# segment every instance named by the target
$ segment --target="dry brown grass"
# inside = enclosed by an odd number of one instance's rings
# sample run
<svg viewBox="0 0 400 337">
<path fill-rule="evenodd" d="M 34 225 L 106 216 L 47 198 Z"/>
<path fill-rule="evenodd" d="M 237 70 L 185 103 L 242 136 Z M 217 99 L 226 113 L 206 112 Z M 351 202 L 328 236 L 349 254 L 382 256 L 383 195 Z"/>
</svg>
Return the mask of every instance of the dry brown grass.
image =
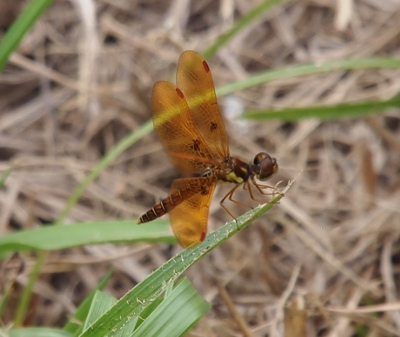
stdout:
<svg viewBox="0 0 400 337">
<path fill-rule="evenodd" d="M 250 160 L 257 151 L 266 150 L 278 159 L 281 169 L 277 181 L 299 176 L 283 201 L 259 221 L 234 237 L 190 269 L 187 274 L 200 292 L 212 303 L 213 309 L 189 335 L 196 336 L 283 336 L 284 323 L 289 327 L 295 316 L 301 326 L 306 319 L 307 336 L 400 336 L 400 251 L 400 113 L 394 109 L 369 117 L 325 122 L 310 120 L 295 123 L 271 122 L 247 122 L 241 125 L 229 117 L 231 153 Z M 56 2 L 25 38 L 0 78 L 0 172 L 12 166 L 16 167 L 0 193 L 0 234 L 54 221 L 77 185 L 101 157 L 119 140 L 150 118 L 150 94 L 153 83 L 175 72 L 178 56 L 186 49 L 203 50 L 238 18 L 259 3 L 253 0 L 155 1 L 102 0 L 93 3 L 76 0 Z M 209 62 L 217 84 L 228 83 L 256 72 L 288 65 L 360 57 L 400 55 L 400 0 L 363 0 L 357 1 L 301 0 L 276 8 L 244 30 Z M 59 326 L 112 265 L 116 270 L 107 290 L 118 298 L 168 259 L 172 253 L 164 246 L 140 244 L 133 246 L 94 246 L 49 254 L 26 325 Z M 178 174 L 167 161 L 154 132 L 129 149 L 90 186 L 68 217 L 69 222 L 119 217 L 136 219 L 159 198 L 166 196 L 170 183 Z M 338 72 L 275 82 L 237 93 L 236 97 L 245 108 L 295 107 L 389 98 L 400 93 L 400 70 Z M 8 267 L 2 273 L 3 281 L 16 278 L 15 298 L 17 299 L 36 256 L 27 253 L 18 260 L 5 261 Z M 222 187 L 217 192 L 211 207 L 210 230 L 229 219 L 220 209 L 218 202 L 227 188 Z M 26 267 L 21 274 L 10 268 L 22 260 Z M 225 108 L 233 101 L 226 97 L 219 100 Z M 303 335 L 299 326 L 290 336 Z M 18 10 L 10 6 L 8 19 Z M 11 305 L 5 323 L 12 317 Z"/>
</svg>

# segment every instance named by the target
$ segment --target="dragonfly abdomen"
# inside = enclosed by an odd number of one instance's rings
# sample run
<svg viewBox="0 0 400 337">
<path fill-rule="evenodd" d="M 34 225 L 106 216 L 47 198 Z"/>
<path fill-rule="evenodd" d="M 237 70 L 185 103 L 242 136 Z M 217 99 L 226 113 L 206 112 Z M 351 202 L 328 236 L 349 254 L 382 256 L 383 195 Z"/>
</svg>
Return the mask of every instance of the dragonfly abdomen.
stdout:
<svg viewBox="0 0 400 337">
<path fill-rule="evenodd" d="M 170 211 L 176 206 L 180 204 L 184 199 L 181 193 L 174 193 L 164 199 L 158 204 L 141 216 L 139 220 L 138 219 L 138 223 L 143 223 L 151 221 L 156 219 L 162 216 Z"/>
</svg>

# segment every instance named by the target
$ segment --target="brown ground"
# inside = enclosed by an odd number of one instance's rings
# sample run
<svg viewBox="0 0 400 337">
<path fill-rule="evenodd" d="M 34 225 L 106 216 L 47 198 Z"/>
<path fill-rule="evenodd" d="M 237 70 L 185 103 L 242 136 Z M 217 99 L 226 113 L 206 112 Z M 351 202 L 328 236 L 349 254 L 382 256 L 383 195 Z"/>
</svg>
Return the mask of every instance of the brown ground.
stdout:
<svg viewBox="0 0 400 337">
<path fill-rule="evenodd" d="M 230 132 L 231 153 L 250 160 L 255 153 L 265 149 L 278 159 L 281 169 L 275 181 L 298 177 L 284 200 L 260 220 L 215 250 L 186 274 L 214 308 L 192 332 L 192 336 L 242 336 L 248 328 L 248 336 L 283 336 L 285 306 L 302 308 L 300 320 L 307 318 L 308 336 L 400 336 L 400 250 L 400 115 L 397 109 L 389 109 L 385 113 L 362 118 L 331 121 L 306 120 L 298 123 L 268 122 L 236 122 L 231 115 L 226 115 Z M 77 185 L 101 157 L 119 140 L 150 118 L 150 94 L 153 83 L 175 72 L 178 56 L 186 49 L 202 50 L 209 45 L 238 18 L 260 2 L 252 0 L 96 1 L 94 15 L 88 1 L 57 1 L 26 37 L 0 77 L 0 172 L 13 165 L 17 167 L 0 193 L 0 229 L 2 234 L 54 221 Z M 217 85 L 233 82 L 258 72 L 295 64 L 376 56 L 400 56 L 400 0 L 298 0 L 274 9 L 250 25 L 209 61 Z M 80 263 L 47 266 L 31 310 L 28 325 L 59 326 L 112 265 L 116 270 L 107 290 L 118 298 L 172 255 L 166 246 L 139 244 L 129 247 L 106 245 L 51 253 L 48 259 Z M 69 222 L 114 218 L 136 219 L 159 198 L 166 196 L 171 180 L 179 176 L 167 160 L 153 132 L 127 151 L 93 183 L 68 218 Z M 245 109 L 295 107 L 390 98 L 400 93 L 400 71 L 384 69 L 333 73 L 277 81 L 221 98 L 220 104 L 231 112 L 234 102 Z M 211 207 L 210 230 L 230 219 L 219 207 L 218 200 L 228 189 L 224 186 L 218 190 Z M 0 22 L 2 30 L 18 11 L 18 3 L 2 0 Z M 16 282 L 24 283 L 35 258 L 29 254 L 23 257 L 27 266 Z M 237 317 L 227 308 L 233 308 L 243 320 L 241 328 Z M 293 336 L 302 336 L 299 328 Z"/>
</svg>

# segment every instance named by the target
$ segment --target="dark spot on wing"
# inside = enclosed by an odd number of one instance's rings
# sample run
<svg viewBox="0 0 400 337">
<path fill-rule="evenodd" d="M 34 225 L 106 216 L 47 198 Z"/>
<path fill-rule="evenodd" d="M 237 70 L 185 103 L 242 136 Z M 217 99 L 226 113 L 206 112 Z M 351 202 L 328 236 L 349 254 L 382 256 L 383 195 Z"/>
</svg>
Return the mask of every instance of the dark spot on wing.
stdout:
<svg viewBox="0 0 400 337">
<path fill-rule="evenodd" d="M 210 126 L 210 130 L 213 131 L 217 129 L 218 129 L 218 124 L 214 122 L 211 122 Z"/>
<path fill-rule="evenodd" d="M 201 186 L 201 192 L 199 192 L 203 195 L 207 195 L 208 193 L 209 192 L 207 187 L 205 186 Z"/>
<path fill-rule="evenodd" d="M 194 150 L 198 152 L 199 150 L 200 152 L 200 141 L 196 139 L 194 140 L 193 141 L 193 145 L 192 145 Z"/>
</svg>

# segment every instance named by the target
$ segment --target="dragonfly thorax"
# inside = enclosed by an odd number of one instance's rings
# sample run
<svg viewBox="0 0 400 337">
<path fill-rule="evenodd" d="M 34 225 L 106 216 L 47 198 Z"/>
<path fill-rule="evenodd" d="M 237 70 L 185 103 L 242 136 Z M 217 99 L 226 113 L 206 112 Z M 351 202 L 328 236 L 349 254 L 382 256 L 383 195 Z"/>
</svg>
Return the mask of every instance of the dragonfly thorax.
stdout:
<svg viewBox="0 0 400 337">
<path fill-rule="evenodd" d="M 226 164 L 221 169 L 217 170 L 217 177 L 219 181 L 240 184 L 247 181 L 251 175 L 251 166 L 246 163 L 240 159 L 234 157 L 230 157 L 224 164 Z"/>
</svg>

